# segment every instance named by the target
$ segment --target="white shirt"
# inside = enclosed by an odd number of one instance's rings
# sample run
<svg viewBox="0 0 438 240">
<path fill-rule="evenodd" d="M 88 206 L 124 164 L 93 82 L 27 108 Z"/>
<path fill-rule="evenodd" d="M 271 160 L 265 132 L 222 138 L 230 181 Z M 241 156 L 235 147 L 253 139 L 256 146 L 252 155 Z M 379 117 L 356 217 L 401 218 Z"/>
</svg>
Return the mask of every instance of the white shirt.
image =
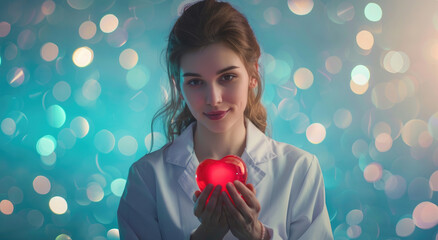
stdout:
<svg viewBox="0 0 438 240">
<path fill-rule="evenodd" d="M 256 190 L 256 196 L 261 206 L 259 218 L 271 235 L 271 239 L 316 239 L 320 240 L 333 239 L 330 221 L 325 202 L 325 192 L 323 178 L 319 163 L 315 155 L 309 153 L 292 145 L 276 141 L 268 137 L 253 124 L 249 119 L 245 117 L 246 135 L 246 147 L 241 157 L 246 164 L 248 173 L 247 182 L 253 184 Z M 201 224 L 194 214 L 193 194 L 198 188 L 195 177 L 195 172 L 199 162 L 193 149 L 193 129 L 197 121 L 190 124 L 173 142 L 168 143 L 158 150 L 147 154 L 131 165 L 124 192 L 120 200 L 118 211 L 118 222 L 121 239 L 145 239 L 162 240 L 190 239 L 190 235 Z M 237 239 L 229 230 L 224 239 L 228 240 Z"/>
</svg>

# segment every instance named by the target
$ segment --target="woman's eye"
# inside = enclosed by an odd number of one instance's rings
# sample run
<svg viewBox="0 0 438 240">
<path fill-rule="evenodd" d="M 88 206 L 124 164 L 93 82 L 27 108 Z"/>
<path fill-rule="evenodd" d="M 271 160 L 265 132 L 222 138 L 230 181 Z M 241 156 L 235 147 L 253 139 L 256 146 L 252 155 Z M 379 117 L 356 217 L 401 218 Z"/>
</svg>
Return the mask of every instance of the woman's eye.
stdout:
<svg viewBox="0 0 438 240">
<path fill-rule="evenodd" d="M 194 81 L 196 83 L 200 81 L 196 79 L 194 79 L 187 82 L 188 85 L 198 85 L 196 84 L 192 84 Z"/>
<path fill-rule="evenodd" d="M 231 81 L 232 79 L 236 77 L 237 76 L 230 74 L 226 74 L 228 75 L 224 75 L 223 78 L 223 79 L 227 81 Z"/>
</svg>

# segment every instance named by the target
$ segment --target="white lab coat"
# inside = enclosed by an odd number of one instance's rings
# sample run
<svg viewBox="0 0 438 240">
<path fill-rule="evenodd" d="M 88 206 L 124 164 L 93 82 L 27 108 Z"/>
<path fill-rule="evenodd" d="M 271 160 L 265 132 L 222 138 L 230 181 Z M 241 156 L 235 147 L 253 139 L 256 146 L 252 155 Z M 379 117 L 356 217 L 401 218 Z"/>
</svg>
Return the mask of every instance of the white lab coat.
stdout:
<svg viewBox="0 0 438 240">
<path fill-rule="evenodd" d="M 319 163 L 316 156 L 292 145 L 276 141 L 268 137 L 253 124 L 249 119 L 245 117 L 245 124 L 247 128 L 246 147 L 241 157 L 246 162 L 248 175 L 247 182 L 253 184 L 256 190 L 256 196 L 261 206 L 259 218 L 271 235 L 271 239 L 302 239 L 318 240 L 333 239 L 330 221 L 325 202 L 325 192 L 322 174 Z M 192 198 L 195 191 L 199 189 L 196 183 L 195 172 L 199 163 L 193 148 L 193 122 L 172 142 L 165 145 L 160 149 L 145 155 L 130 167 L 127 182 L 118 209 L 118 221 L 121 239 L 165 239 L 169 240 L 188 239 L 200 224 L 193 212 L 194 204 Z M 228 240 L 237 239 L 229 230 L 224 239 Z"/>
</svg>

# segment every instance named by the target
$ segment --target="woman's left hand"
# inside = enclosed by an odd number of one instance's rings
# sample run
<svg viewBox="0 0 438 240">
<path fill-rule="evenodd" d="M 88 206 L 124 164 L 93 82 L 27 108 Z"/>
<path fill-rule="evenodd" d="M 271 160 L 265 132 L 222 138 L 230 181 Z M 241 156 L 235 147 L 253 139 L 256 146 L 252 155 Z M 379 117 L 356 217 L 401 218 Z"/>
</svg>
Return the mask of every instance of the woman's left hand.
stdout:
<svg viewBox="0 0 438 240">
<path fill-rule="evenodd" d="M 227 183 L 226 187 L 235 205 L 231 201 L 225 191 L 222 192 L 222 197 L 224 201 L 224 206 L 223 210 L 227 218 L 229 227 L 233 235 L 239 239 L 259 239 L 262 231 L 258 218 L 261 206 L 255 195 L 255 190 L 252 184 L 245 184 L 235 179 L 234 184 Z M 239 195 L 239 191 L 242 194 L 243 198 Z"/>
</svg>

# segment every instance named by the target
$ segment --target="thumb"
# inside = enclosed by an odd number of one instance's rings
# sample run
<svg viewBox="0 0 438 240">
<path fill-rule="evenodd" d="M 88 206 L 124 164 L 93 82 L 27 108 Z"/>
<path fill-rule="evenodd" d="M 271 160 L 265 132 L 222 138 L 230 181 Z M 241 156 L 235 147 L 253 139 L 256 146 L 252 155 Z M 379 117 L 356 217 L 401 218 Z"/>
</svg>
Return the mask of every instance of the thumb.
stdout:
<svg viewBox="0 0 438 240">
<path fill-rule="evenodd" d="M 199 190 L 196 190 L 193 196 L 193 202 L 197 202 L 196 201 L 201 193 Z"/>
</svg>

